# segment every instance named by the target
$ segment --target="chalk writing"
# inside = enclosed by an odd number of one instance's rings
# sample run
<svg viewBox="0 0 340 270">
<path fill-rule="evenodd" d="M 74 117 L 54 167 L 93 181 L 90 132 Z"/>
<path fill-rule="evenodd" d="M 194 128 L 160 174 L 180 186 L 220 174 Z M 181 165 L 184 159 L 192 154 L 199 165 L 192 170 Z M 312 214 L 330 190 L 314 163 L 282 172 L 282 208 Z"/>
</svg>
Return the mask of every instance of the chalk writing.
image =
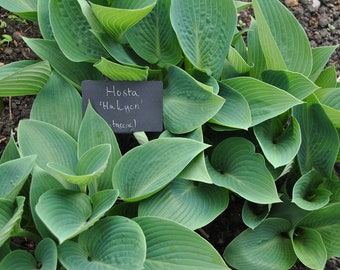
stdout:
<svg viewBox="0 0 340 270">
<path fill-rule="evenodd" d="M 132 111 L 141 109 L 141 105 L 143 102 L 143 100 L 140 100 L 140 103 L 125 104 L 121 104 L 121 101 L 117 99 L 114 103 L 110 103 L 109 101 L 101 101 L 99 102 L 99 106 L 104 110 L 111 110 L 118 111 L 122 111 L 126 113 L 130 113 Z"/>
<path fill-rule="evenodd" d="M 115 133 L 129 133 L 137 131 L 146 131 L 157 132 L 163 130 L 162 111 L 162 104 L 163 100 L 162 95 L 163 91 L 162 82 L 156 81 L 144 81 L 140 82 L 120 81 L 97 81 L 87 80 L 82 82 L 83 113 L 85 113 L 89 101 L 96 112 L 102 116 Z"/>
</svg>

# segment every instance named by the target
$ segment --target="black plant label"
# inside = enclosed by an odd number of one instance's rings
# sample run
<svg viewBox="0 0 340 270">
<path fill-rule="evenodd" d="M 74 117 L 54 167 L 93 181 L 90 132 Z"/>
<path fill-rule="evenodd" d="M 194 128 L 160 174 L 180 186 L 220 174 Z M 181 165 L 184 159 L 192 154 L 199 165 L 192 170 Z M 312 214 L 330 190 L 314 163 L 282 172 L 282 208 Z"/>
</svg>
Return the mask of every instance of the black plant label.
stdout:
<svg viewBox="0 0 340 270">
<path fill-rule="evenodd" d="M 83 114 L 85 112 L 89 102 L 97 113 L 105 120 L 115 133 L 130 133 L 138 131 L 153 132 L 158 132 L 163 130 L 163 86 L 161 81 L 102 81 L 86 80 L 82 82 L 82 100 Z"/>
</svg>

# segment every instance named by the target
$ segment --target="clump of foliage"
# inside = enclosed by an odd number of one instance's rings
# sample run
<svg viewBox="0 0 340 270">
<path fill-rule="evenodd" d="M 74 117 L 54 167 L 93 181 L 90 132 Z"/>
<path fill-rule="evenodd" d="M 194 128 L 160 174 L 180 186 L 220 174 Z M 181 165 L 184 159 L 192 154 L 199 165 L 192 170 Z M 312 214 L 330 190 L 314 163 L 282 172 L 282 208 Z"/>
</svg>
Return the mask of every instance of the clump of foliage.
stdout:
<svg viewBox="0 0 340 270">
<path fill-rule="evenodd" d="M 43 61 L 20 61 L 0 67 L 0 96 L 37 94 L 30 118 L 20 122 L 17 132 L 17 143 L 12 137 L 0 160 L 0 269 L 229 269 L 227 264 L 238 269 L 288 269 L 299 260 L 312 269 L 323 269 L 328 258 L 340 255 L 340 183 L 332 167 L 339 160 L 340 88 L 334 67 L 324 68 L 336 46 L 311 48 L 305 32 L 289 11 L 277 0 L 254 0 L 250 3 L 230 0 L 142 0 L 38 0 L 1 1 L 0 5 L 25 18 L 38 21 L 43 39 L 25 38 L 26 43 Z M 82 117 L 81 82 L 88 79 L 101 80 L 105 77 L 114 80 L 142 81 L 147 80 L 162 80 L 164 85 L 164 132 L 149 139 L 143 132 L 134 134 L 142 144 L 122 155 L 115 136 L 108 124 L 97 114 L 90 104 Z M 242 197 L 245 201 L 241 216 L 248 228 L 234 239 L 221 255 L 205 240 L 193 231 L 211 222 L 227 208 L 230 195 Z M 240 32 L 237 28 L 237 12 L 251 5 L 255 15 L 248 30 Z M 38 243 L 33 255 L 23 250 L 12 248 L 10 239 L 14 237 L 26 237 Z"/>
</svg>

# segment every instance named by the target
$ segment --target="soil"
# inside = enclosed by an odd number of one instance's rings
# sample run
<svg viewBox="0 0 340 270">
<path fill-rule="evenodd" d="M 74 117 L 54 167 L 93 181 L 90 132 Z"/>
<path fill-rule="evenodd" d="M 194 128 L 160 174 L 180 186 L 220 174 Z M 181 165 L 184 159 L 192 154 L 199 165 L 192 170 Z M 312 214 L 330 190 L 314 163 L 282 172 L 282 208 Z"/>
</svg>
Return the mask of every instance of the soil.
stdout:
<svg viewBox="0 0 340 270">
<path fill-rule="evenodd" d="M 340 0 L 281 0 L 292 12 L 304 28 L 310 40 L 312 47 L 326 46 L 340 44 Z M 0 7 L 0 41 L 4 34 L 9 35 L 13 40 L 7 43 L 0 44 L 0 66 L 16 61 L 31 59 L 38 59 L 34 53 L 26 46 L 21 37 L 40 37 L 39 28 L 36 23 L 29 22 L 15 16 Z M 226 211 L 222 214 L 213 222 L 199 231 L 200 234 L 213 244 L 216 249 L 221 253 L 229 242 L 237 235 L 246 228 L 242 221 L 241 215 L 242 199 L 232 196 L 229 206 Z M 34 100 L 34 96 L 26 96 L 22 97 L 4 97 L 0 103 L 0 156 L 9 139 L 12 132 L 15 135 L 19 120 L 29 118 L 30 109 Z M 336 67 L 338 77 L 340 78 L 340 48 L 338 48 L 330 60 L 328 64 Z M 327 263 L 325 270 L 340 270 L 340 259 L 332 258 Z M 245 26 L 249 25 L 250 20 L 251 8 L 246 12 L 240 12 L 239 23 Z M 296 270 L 305 270 L 310 269 L 298 263 L 291 269 Z"/>
</svg>

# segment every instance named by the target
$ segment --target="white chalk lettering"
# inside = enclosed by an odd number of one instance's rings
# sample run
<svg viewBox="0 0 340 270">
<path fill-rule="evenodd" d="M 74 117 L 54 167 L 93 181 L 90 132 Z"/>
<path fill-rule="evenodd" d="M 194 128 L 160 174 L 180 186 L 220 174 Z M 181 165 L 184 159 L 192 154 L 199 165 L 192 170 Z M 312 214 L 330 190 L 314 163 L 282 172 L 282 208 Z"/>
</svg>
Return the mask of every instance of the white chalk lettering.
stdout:
<svg viewBox="0 0 340 270">
<path fill-rule="evenodd" d="M 139 95 L 137 91 L 129 88 L 125 89 L 116 89 L 114 84 L 110 90 L 108 86 L 106 88 L 106 96 L 123 97 L 139 97 Z"/>
<path fill-rule="evenodd" d="M 136 128 L 137 124 L 136 119 L 134 119 L 130 122 L 121 123 L 123 122 L 117 122 L 114 120 L 112 120 L 112 126 L 113 128 L 124 129 L 134 130 Z"/>
</svg>

